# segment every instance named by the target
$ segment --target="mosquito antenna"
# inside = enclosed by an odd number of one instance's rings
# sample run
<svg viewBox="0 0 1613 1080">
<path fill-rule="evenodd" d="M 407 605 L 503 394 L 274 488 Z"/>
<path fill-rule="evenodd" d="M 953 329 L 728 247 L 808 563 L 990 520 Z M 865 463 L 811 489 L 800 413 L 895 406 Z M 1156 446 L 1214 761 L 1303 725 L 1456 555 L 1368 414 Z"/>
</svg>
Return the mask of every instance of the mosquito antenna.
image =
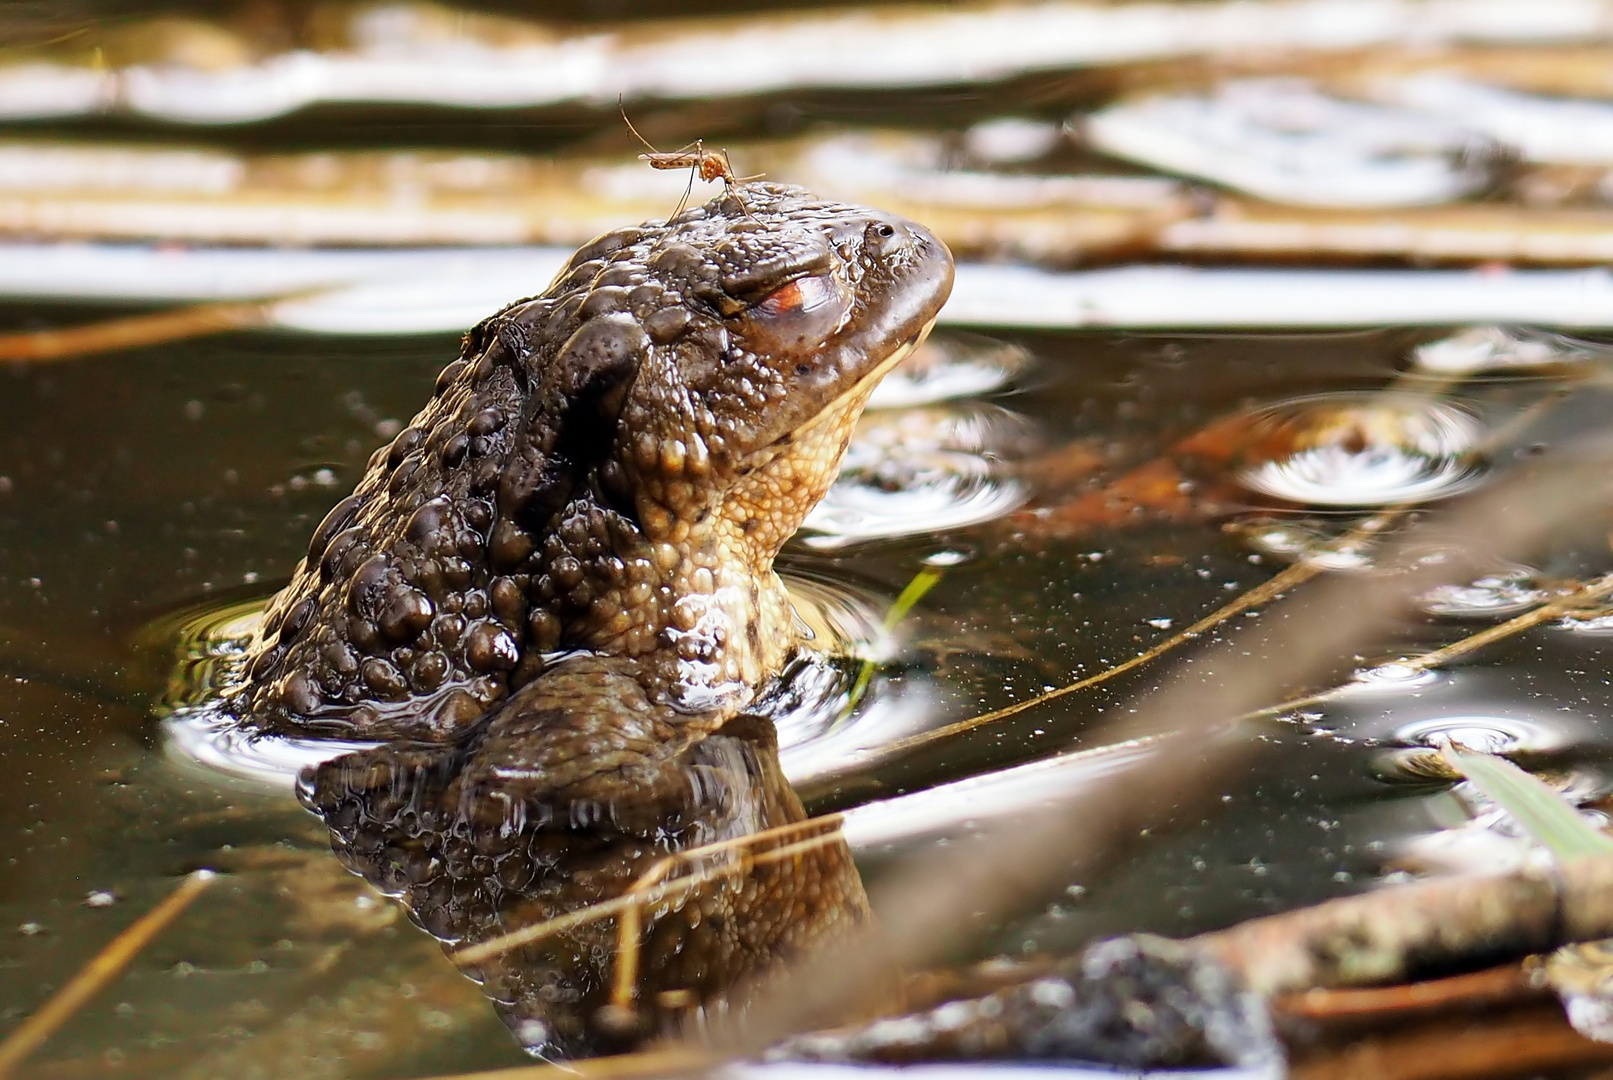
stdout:
<svg viewBox="0 0 1613 1080">
<path fill-rule="evenodd" d="M 643 145 L 648 152 L 640 155 L 640 159 L 648 162 L 652 168 L 661 169 L 682 167 L 682 158 L 689 158 L 690 175 L 685 190 L 672 214 L 667 218 L 669 222 L 683 212 L 692 194 L 692 187 L 703 153 L 703 148 L 698 140 L 693 145 L 695 152 L 692 156 L 687 153 L 688 148 L 674 153 L 664 153 L 657 150 L 636 128 L 628 117 L 622 97 L 619 95 L 618 104 L 622 119 L 633 137 Z"/>
<path fill-rule="evenodd" d="M 653 145 L 640 134 L 629 118 L 626 112 L 623 98 L 619 94 L 618 103 L 621 117 L 630 132 L 650 153 L 655 154 L 659 153 Z"/>
</svg>

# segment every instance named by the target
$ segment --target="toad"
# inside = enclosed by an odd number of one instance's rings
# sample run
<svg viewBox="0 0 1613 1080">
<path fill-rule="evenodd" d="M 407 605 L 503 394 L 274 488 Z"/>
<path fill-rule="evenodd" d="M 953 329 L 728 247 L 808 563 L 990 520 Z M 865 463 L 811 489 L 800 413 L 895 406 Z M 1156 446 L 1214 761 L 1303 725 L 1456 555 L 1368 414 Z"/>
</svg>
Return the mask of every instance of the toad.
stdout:
<svg viewBox="0 0 1613 1080">
<path fill-rule="evenodd" d="M 953 263 L 944 245 L 913 222 L 777 185 L 748 184 L 672 219 L 608 233 L 577 252 L 543 295 L 516 303 L 474 327 L 415 420 L 373 456 L 358 486 L 316 528 L 305 559 L 269 607 L 232 708 L 260 730 L 307 736 L 448 743 L 485 722 L 519 742 L 522 768 L 551 770 L 557 784 L 614 772 L 633 756 L 708 731 L 742 707 L 798 646 L 798 631 L 772 560 L 833 480 L 853 426 L 876 382 L 923 338 L 950 290 Z M 575 702 L 552 717 L 533 706 L 561 671 L 576 672 Z M 599 697 L 635 706 L 631 723 L 600 722 L 582 700 Z"/>
<path fill-rule="evenodd" d="M 779 828 L 790 842 L 806 814 L 779 772 L 773 731 L 757 696 L 801 646 L 799 626 L 772 561 L 833 480 L 855 423 L 877 381 L 922 341 L 952 286 L 952 257 L 916 223 L 773 184 L 745 184 L 669 220 L 611 232 L 578 251 L 544 294 L 512 305 L 473 328 L 424 409 L 369 465 L 357 488 L 320 523 L 290 583 L 270 604 L 228 708 L 258 732 L 374 743 L 304 772 L 298 792 L 329 826 L 335 851 L 349 867 L 401 899 L 419 925 L 460 949 L 645 890 L 706 863 L 679 863 L 681 853 Z M 730 990 L 867 917 L 867 901 L 844 840 L 831 831 L 820 842 L 786 843 L 787 860 L 761 855 L 653 905 L 640 935 L 598 919 L 466 965 L 527 1049 L 550 1058 L 608 1051 L 699 1022 L 707 1007 L 743 1007 Z"/>
</svg>

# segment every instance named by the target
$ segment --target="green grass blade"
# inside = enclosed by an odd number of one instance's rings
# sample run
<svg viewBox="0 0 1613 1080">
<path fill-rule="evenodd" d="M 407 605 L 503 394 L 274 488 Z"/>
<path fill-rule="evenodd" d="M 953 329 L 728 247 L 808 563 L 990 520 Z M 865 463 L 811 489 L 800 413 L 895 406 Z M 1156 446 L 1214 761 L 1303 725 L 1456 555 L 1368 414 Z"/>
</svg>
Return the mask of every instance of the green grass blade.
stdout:
<svg viewBox="0 0 1613 1080">
<path fill-rule="evenodd" d="M 1445 760 L 1484 794 L 1510 814 L 1528 834 L 1543 846 L 1558 860 L 1563 862 L 1583 857 L 1613 855 L 1613 839 L 1586 820 L 1572 804 L 1536 777 L 1504 758 L 1461 749 L 1448 744 L 1442 751 Z"/>
</svg>

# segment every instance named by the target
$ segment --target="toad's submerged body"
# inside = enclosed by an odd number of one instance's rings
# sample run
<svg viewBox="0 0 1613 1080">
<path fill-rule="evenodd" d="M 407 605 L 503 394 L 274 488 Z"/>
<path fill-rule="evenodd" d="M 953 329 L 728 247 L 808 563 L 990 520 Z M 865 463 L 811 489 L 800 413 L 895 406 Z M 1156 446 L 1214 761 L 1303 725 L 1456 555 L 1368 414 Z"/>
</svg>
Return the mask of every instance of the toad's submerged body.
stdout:
<svg viewBox="0 0 1613 1080">
<path fill-rule="evenodd" d="M 823 201 L 795 188 L 754 183 L 663 223 L 611 232 L 577 252 L 548 291 L 483 321 L 440 377 L 431 403 L 371 463 L 358 488 L 318 526 L 305 561 L 269 610 L 233 708 L 253 724 L 275 732 L 443 743 L 454 741 L 496 711 L 521 744 L 510 767 L 603 772 L 690 726 L 707 730 L 741 707 L 795 647 L 797 634 L 772 558 L 833 480 L 850 431 L 873 385 L 926 331 L 949 292 L 953 268 L 946 248 L 918 225 L 866 209 Z M 564 668 L 581 702 L 602 696 L 633 705 L 634 731 L 604 731 L 578 708 L 542 720 L 547 748 L 533 744 L 534 709 L 509 700 Z M 595 659 L 554 665 L 555 655 L 576 651 Z"/>
</svg>

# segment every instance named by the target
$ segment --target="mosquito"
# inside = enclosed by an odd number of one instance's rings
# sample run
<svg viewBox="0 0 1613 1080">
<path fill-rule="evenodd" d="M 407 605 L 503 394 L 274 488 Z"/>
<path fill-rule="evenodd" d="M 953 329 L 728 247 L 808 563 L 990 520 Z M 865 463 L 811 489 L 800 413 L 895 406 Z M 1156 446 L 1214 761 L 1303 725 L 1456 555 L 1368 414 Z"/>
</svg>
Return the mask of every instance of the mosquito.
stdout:
<svg viewBox="0 0 1613 1080">
<path fill-rule="evenodd" d="M 682 212 L 691 196 L 695 176 L 708 183 L 720 179 L 724 182 L 725 192 L 737 198 L 748 217 L 749 211 L 738 189 L 748 182 L 759 179 L 765 174 L 735 176 L 726 148 L 708 149 L 700 139 L 676 151 L 660 152 L 640 134 L 622 109 L 622 118 L 631 133 L 649 151 L 639 155 L 639 159 L 648 163 L 651 168 L 666 171 L 684 169 L 690 169 L 689 183 L 669 221 Z"/>
</svg>

